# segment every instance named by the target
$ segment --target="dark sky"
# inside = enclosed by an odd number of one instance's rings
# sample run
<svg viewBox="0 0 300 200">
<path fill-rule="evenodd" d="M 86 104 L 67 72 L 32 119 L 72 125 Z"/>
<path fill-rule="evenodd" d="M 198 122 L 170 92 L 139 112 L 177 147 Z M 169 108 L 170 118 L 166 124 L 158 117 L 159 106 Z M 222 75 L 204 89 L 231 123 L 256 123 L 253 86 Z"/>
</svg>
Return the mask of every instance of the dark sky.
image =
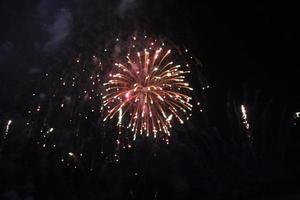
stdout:
<svg viewBox="0 0 300 200">
<path fill-rule="evenodd" d="M 152 152 L 147 152 L 150 144 L 144 141 L 136 147 L 144 150 L 129 158 L 125 158 L 120 167 L 113 166 L 90 177 L 84 176 L 84 186 L 80 187 L 82 174 L 66 169 L 57 168 L 53 162 L 49 167 L 45 167 L 45 161 L 36 160 L 46 158 L 36 155 L 32 158 L 35 164 L 30 165 L 30 155 L 25 156 L 29 161 L 22 158 L 24 154 L 18 153 L 5 155 L 0 143 L 0 175 L 6 174 L 3 190 L 0 189 L 0 198 L 15 199 L 38 199 L 45 194 L 51 199 L 63 196 L 78 199 L 84 199 L 85 192 L 88 193 L 87 199 L 113 199 L 113 197 L 135 199 L 165 199 L 169 197 L 176 199 L 183 199 L 195 196 L 213 199 L 251 197 L 273 197 L 277 195 L 300 195 L 297 186 L 300 182 L 299 161 L 299 137 L 294 129 L 289 126 L 293 121 L 291 116 L 293 112 L 300 111 L 298 60 L 298 12 L 296 4 L 242 2 L 238 3 L 206 3 L 199 1 L 161 0 L 11 0 L 1 0 L 0 5 L 0 114 L 1 132 L 5 125 L 8 116 L 23 116 L 19 113 L 24 112 L 23 103 L 29 105 L 31 100 L 23 100 L 25 94 L 40 83 L 35 81 L 39 75 L 54 68 L 67 66 L 78 54 L 88 55 L 95 52 L 113 33 L 132 32 L 136 29 L 148 31 L 166 37 L 178 45 L 188 47 L 204 65 L 204 74 L 211 87 L 207 95 L 209 123 L 202 129 L 197 122 L 192 126 L 196 128 L 186 137 L 179 137 L 175 145 L 155 150 L 159 157 L 153 158 Z M 227 115 L 226 108 L 235 114 L 236 104 L 245 103 L 253 106 L 251 118 L 254 126 L 253 132 L 263 130 L 264 136 L 257 136 L 252 152 L 240 143 L 243 139 L 236 136 L 241 133 L 230 122 L 234 121 L 236 116 Z M 129 177 L 128 172 L 132 173 L 130 163 L 146 175 L 137 180 Z M 26 169 L 24 178 L 19 178 L 23 164 Z M 58 188 L 70 183 L 67 190 L 63 192 Z M 41 178 L 50 178 L 48 185 Z M 286 129 L 277 124 L 289 124 Z M 54 183 L 53 194 L 46 187 L 52 187 Z M 254 100 L 258 92 L 260 101 Z M 15 162 L 22 163 L 21 167 L 14 165 Z M 115 186 L 106 192 L 110 184 Z M 154 166 L 147 168 L 150 162 Z M 170 170 L 170 174 L 161 171 Z M 164 186 L 166 190 L 158 189 Z M 79 187 L 81 192 L 75 192 Z"/>
<path fill-rule="evenodd" d="M 129 24 L 148 28 L 152 31 L 166 36 L 174 40 L 181 45 L 187 45 L 200 58 L 206 67 L 209 74 L 209 79 L 214 86 L 235 89 L 244 84 L 257 88 L 264 88 L 266 92 L 282 96 L 294 97 L 297 83 L 297 44 L 296 40 L 297 32 L 297 13 L 294 5 L 283 5 L 278 3 L 266 4 L 262 3 L 216 4 L 212 3 L 208 4 L 195 1 L 137 1 L 133 0 L 115 1 L 77 1 L 73 0 L 59 1 L 42 0 L 21 2 L 17 1 L 1 1 L 1 44 L 0 48 L 1 76 L 15 76 L 16 71 L 23 70 L 29 72 L 35 69 L 44 68 L 42 61 L 48 53 L 57 53 L 64 48 L 80 51 L 77 44 L 79 40 L 91 40 L 104 37 L 102 32 L 111 30 L 117 32 L 120 27 L 114 27 L 113 23 L 122 23 L 122 20 Z M 15 80 L 10 77 L 11 81 Z"/>
</svg>

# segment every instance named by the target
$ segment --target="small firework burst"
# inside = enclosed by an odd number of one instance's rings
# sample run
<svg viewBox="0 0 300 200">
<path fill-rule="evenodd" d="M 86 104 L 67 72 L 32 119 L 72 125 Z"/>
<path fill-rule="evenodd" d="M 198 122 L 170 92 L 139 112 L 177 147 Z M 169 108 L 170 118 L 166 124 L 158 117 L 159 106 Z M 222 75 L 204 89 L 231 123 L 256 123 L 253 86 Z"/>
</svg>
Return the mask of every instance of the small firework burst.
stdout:
<svg viewBox="0 0 300 200">
<path fill-rule="evenodd" d="M 171 49 L 166 48 L 164 43 L 149 39 L 146 36 L 140 39 L 144 42 L 137 42 L 137 37 L 134 37 L 130 45 L 130 49 L 125 59 L 115 63 L 115 67 L 109 75 L 109 80 L 103 84 L 105 89 L 105 94 L 103 97 L 103 104 L 107 111 L 104 120 L 111 119 L 118 116 L 118 126 L 122 128 L 122 122 L 125 121 L 124 125 L 134 133 L 133 138 L 134 140 L 137 134 L 144 134 L 148 135 L 153 134 L 155 138 L 159 134 L 170 136 L 170 130 L 175 120 L 182 124 L 188 118 L 193 106 L 190 102 L 192 98 L 188 93 L 193 90 L 186 81 L 186 76 L 190 71 L 172 59 L 177 55 L 173 55 Z"/>
</svg>

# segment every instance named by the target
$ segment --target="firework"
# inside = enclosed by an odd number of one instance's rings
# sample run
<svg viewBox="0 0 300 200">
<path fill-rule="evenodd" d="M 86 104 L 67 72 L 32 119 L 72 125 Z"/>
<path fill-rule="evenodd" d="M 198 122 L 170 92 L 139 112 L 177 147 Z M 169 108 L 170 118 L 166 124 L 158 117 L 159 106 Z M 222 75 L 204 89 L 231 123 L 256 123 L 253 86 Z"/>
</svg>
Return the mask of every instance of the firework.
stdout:
<svg viewBox="0 0 300 200">
<path fill-rule="evenodd" d="M 241 105 L 241 109 L 242 115 L 243 124 L 245 128 L 247 135 L 247 137 L 250 143 L 254 142 L 253 141 L 252 134 L 251 135 L 250 125 L 248 119 L 247 111 L 245 106 L 243 105 Z"/>
<path fill-rule="evenodd" d="M 187 80 L 198 81 L 199 76 L 196 69 L 200 66 L 193 55 L 186 48 L 182 49 L 174 45 L 169 40 L 156 40 L 152 37 L 139 36 L 127 38 L 127 34 L 109 39 L 104 46 L 99 47 L 92 55 L 77 54 L 67 66 L 48 70 L 42 77 L 40 86 L 34 88 L 28 96 L 31 100 L 26 111 L 27 121 L 26 125 L 29 135 L 34 138 L 42 151 L 51 151 L 56 154 L 61 164 L 81 166 L 93 169 L 102 159 L 120 161 L 120 152 L 136 148 L 132 141 L 136 139 L 137 135 L 143 134 L 169 143 L 171 130 L 184 123 L 191 118 L 193 106 L 191 102 L 198 102 L 201 113 L 204 105 L 201 98 L 197 98 L 207 86 L 203 85 L 201 78 L 199 86 L 193 91 Z M 194 72 L 193 76 L 189 75 L 190 71 Z M 111 122 L 112 126 L 106 122 Z"/>
<path fill-rule="evenodd" d="M 10 127 L 12 123 L 12 120 L 8 120 L 4 134 L 4 138 L 5 140 L 9 132 Z"/>
<path fill-rule="evenodd" d="M 190 102 L 192 98 L 189 94 L 189 91 L 193 90 L 186 81 L 186 74 L 191 72 L 182 68 L 185 68 L 172 59 L 174 56 L 171 49 L 165 48 L 163 42 L 159 44 L 157 41 L 153 41 L 140 48 L 133 42 L 132 48 L 128 53 L 124 61 L 115 63 L 114 72 L 109 74 L 109 80 L 103 84 L 105 88 L 105 94 L 103 97 L 103 106 L 107 108 L 106 115 L 104 121 L 115 117 L 118 118 L 117 126 L 121 127 L 124 125 L 134 133 L 133 139 L 135 139 L 137 134 L 144 134 L 148 135 L 153 134 L 155 138 L 157 134 L 170 135 L 170 130 L 175 120 L 182 124 L 188 118 L 193 106 Z M 133 41 L 138 39 L 134 36 Z"/>
<path fill-rule="evenodd" d="M 243 105 L 241 105 L 242 116 L 243 120 L 243 124 L 244 124 L 246 129 L 249 129 L 250 127 L 249 123 L 248 122 L 247 112 L 245 106 Z"/>
</svg>

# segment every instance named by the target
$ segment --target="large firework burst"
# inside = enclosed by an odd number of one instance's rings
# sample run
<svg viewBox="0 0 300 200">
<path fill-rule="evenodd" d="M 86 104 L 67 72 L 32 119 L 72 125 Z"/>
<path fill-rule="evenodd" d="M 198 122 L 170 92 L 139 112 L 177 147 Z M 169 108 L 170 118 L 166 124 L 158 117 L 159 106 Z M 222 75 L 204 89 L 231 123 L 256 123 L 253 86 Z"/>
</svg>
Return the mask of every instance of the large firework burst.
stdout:
<svg viewBox="0 0 300 200">
<path fill-rule="evenodd" d="M 165 48 L 163 43 L 158 44 L 156 40 L 148 43 L 140 49 L 134 43 L 130 45 L 131 49 L 128 53 L 125 60 L 122 62 L 115 63 L 114 73 L 109 73 L 109 80 L 104 85 L 106 94 L 103 97 L 103 105 L 108 109 L 104 121 L 115 117 L 118 118 L 118 127 L 124 125 L 134 133 L 134 140 L 137 133 L 149 135 L 153 134 L 155 138 L 159 134 L 170 135 L 170 130 L 174 120 L 182 124 L 189 118 L 189 111 L 191 111 L 193 106 L 190 102 L 191 98 L 188 91 L 193 90 L 186 81 L 185 75 L 191 72 L 183 69 L 184 67 L 174 61 L 171 49 Z M 133 41 L 137 40 L 134 36 Z"/>
<path fill-rule="evenodd" d="M 198 66 L 194 58 L 187 49 L 183 51 L 168 40 L 157 40 L 150 37 L 130 37 L 118 35 L 120 36 L 109 41 L 93 54 L 79 54 L 67 67 L 47 71 L 42 77 L 40 86 L 33 89 L 32 93 L 27 96 L 32 100 L 26 110 L 28 131 L 36 140 L 36 144 L 41 146 L 43 150 L 52 150 L 56 152 L 62 163 L 70 164 L 74 159 L 76 168 L 79 162 L 92 169 L 97 164 L 96 159 L 107 157 L 118 161 L 121 150 L 131 149 L 134 145 L 131 141 L 141 134 L 157 137 L 168 144 L 171 128 L 176 128 L 178 123 L 183 123 L 191 117 L 192 101 L 197 102 L 196 107 L 200 106 L 198 86 L 193 92 L 186 80 L 193 82 L 193 77 L 199 77 L 195 72 Z M 111 134 L 116 130 L 107 123 L 102 122 L 108 120 L 119 130 L 119 134 Z M 87 159 L 89 154 L 97 151 L 99 155 Z M 7 134 L 11 121 L 7 121 Z M 191 69 L 193 76 L 188 75 Z M 124 131 L 126 127 L 129 131 Z"/>
</svg>

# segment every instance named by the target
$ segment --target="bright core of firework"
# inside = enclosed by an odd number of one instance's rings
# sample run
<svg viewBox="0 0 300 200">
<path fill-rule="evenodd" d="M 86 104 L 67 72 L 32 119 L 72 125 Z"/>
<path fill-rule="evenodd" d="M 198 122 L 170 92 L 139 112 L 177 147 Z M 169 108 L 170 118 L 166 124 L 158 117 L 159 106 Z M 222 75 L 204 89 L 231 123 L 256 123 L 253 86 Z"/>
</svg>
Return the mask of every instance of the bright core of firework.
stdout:
<svg viewBox="0 0 300 200">
<path fill-rule="evenodd" d="M 169 136 L 172 125 L 172 121 L 176 120 L 182 124 L 188 117 L 188 112 L 192 110 L 191 98 L 188 94 L 189 90 L 193 90 L 185 80 L 185 75 L 191 72 L 183 70 L 181 65 L 174 63 L 171 58 L 171 51 L 160 47 L 156 49 L 154 47 L 140 51 L 135 51 L 135 53 L 127 56 L 127 63 L 116 63 L 117 72 L 109 75 L 109 80 L 104 85 L 106 93 L 103 97 L 104 106 L 108 108 L 104 121 L 117 117 L 119 126 L 121 126 L 124 117 L 128 120 L 126 125 L 134 134 L 134 140 L 137 133 L 141 134 L 145 133 L 148 135 L 153 134 L 155 138 L 157 134 L 165 134 Z"/>
</svg>

